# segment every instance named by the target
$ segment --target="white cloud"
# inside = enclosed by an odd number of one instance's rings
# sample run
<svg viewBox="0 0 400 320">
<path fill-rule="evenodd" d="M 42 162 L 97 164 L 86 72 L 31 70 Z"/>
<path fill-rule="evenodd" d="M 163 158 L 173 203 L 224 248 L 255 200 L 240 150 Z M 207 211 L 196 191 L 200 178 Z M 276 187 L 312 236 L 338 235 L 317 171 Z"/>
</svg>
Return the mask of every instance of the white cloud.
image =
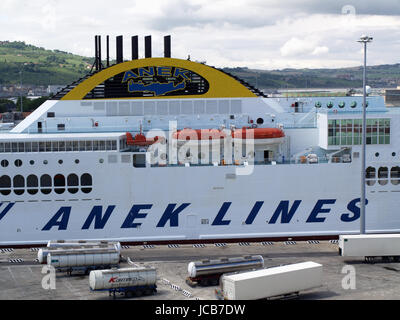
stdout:
<svg viewBox="0 0 400 320">
<path fill-rule="evenodd" d="M 0 40 L 17 40 L 52 49 L 58 49 L 84 55 L 94 55 L 94 34 L 111 35 L 111 53 L 115 58 L 114 37 L 121 34 L 125 37 L 125 58 L 130 57 L 130 46 L 128 37 L 139 34 L 141 56 L 143 56 L 143 36 L 153 35 L 153 56 L 163 56 L 162 36 L 172 34 L 172 52 L 174 57 L 186 59 L 189 53 L 193 59 L 206 60 L 208 64 L 219 67 L 230 66 L 245 66 L 256 68 L 276 69 L 290 67 L 310 68 L 319 67 L 340 67 L 361 65 L 360 44 L 356 42 L 361 34 L 366 33 L 374 37 L 374 41 L 369 47 L 368 64 L 399 63 L 400 41 L 400 6 L 392 6 L 397 0 L 381 0 L 376 12 L 386 15 L 362 15 L 358 13 L 371 13 L 376 6 L 372 0 L 351 0 L 356 9 L 357 15 L 342 15 L 342 8 L 349 1 L 285 0 L 175 0 L 166 2 L 161 0 L 112 0 L 83 1 L 79 0 L 0 0 Z"/>
<path fill-rule="evenodd" d="M 329 48 L 325 46 L 319 46 L 317 47 L 316 47 L 312 53 L 312 55 L 321 55 L 325 54 L 329 52 Z"/>
</svg>

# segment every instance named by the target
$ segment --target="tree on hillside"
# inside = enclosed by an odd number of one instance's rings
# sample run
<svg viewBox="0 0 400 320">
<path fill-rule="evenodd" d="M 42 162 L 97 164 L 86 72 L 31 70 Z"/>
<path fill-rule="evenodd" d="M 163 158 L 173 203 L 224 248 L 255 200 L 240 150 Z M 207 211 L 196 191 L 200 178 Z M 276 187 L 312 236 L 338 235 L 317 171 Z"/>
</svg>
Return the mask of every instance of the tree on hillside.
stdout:
<svg viewBox="0 0 400 320">
<path fill-rule="evenodd" d="M 16 105 L 15 104 L 13 101 L 5 99 L 0 99 L 0 113 L 8 112 L 8 110 L 15 108 Z"/>
</svg>

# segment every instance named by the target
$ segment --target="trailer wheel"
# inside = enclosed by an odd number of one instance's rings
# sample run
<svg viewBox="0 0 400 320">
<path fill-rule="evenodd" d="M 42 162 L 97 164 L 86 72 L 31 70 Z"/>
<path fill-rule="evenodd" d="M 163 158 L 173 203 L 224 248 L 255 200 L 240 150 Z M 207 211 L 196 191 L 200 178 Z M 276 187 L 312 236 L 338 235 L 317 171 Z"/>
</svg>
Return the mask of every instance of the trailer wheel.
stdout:
<svg viewBox="0 0 400 320">
<path fill-rule="evenodd" d="M 368 263 L 373 264 L 375 259 L 373 258 L 375 257 L 370 256 L 366 256 L 365 258 L 365 262 Z"/>
<path fill-rule="evenodd" d="M 153 294 L 153 289 L 149 288 L 148 288 L 144 290 L 144 294 L 148 296 Z"/>
<path fill-rule="evenodd" d="M 133 293 L 135 297 L 139 297 L 143 295 L 143 291 L 140 289 L 136 289 L 138 290 L 133 291 Z"/>
<path fill-rule="evenodd" d="M 200 283 L 201 286 L 209 286 L 209 280 L 207 279 L 200 279 L 199 283 Z"/>
</svg>

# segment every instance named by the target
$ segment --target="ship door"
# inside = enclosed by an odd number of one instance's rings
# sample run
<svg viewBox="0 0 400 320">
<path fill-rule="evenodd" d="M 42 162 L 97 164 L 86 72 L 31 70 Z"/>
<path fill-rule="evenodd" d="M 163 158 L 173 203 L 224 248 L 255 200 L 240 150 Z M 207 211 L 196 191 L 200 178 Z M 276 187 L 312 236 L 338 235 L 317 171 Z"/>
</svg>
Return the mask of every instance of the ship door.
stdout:
<svg viewBox="0 0 400 320">
<path fill-rule="evenodd" d="M 38 133 L 42 133 L 43 131 L 42 122 L 38 122 L 37 125 Z"/>
<path fill-rule="evenodd" d="M 273 151 L 269 150 L 264 150 L 264 162 L 267 163 L 271 162 L 273 159 Z"/>
</svg>

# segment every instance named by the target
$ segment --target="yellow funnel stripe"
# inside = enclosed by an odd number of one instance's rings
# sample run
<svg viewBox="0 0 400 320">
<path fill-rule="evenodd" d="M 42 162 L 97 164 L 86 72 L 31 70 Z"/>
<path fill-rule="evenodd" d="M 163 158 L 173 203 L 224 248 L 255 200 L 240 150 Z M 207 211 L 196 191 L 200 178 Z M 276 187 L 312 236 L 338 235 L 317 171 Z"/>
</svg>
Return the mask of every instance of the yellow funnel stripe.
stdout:
<svg viewBox="0 0 400 320">
<path fill-rule="evenodd" d="M 118 64 L 103 70 L 94 75 L 81 83 L 64 96 L 61 100 L 83 100 L 84 97 L 97 86 L 109 79 L 121 73 L 138 68 L 155 66 L 160 67 L 174 67 L 183 68 L 192 71 L 206 79 L 209 83 L 210 89 L 206 94 L 198 95 L 174 96 L 148 97 L 151 99 L 202 98 L 229 98 L 258 97 L 242 84 L 226 74 L 220 71 L 205 65 L 186 60 L 167 58 L 147 58 L 145 59 L 135 60 Z M 135 99 L 146 99 L 141 97 Z M 126 99 L 133 99 L 128 97 Z"/>
</svg>

